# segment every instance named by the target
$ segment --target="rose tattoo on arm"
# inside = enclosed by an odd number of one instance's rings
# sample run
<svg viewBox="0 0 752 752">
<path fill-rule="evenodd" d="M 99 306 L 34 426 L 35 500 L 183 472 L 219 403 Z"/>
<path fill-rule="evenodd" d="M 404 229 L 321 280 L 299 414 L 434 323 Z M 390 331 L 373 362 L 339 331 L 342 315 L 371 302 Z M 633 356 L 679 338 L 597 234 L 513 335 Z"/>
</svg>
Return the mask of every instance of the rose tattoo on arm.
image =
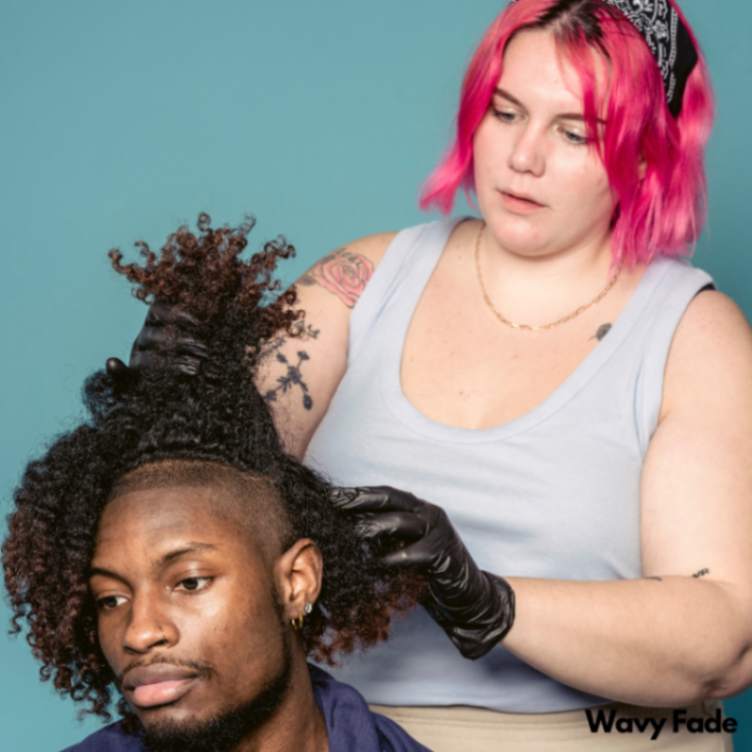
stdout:
<svg viewBox="0 0 752 752">
<path fill-rule="evenodd" d="M 353 308 L 373 273 L 374 267 L 372 262 L 365 256 L 351 252 L 346 248 L 341 248 L 332 252 L 318 262 L 300 279 L 299 283 L 308 286 L 317 284 L 335 295 L 349 308 Z"/>
</svg>

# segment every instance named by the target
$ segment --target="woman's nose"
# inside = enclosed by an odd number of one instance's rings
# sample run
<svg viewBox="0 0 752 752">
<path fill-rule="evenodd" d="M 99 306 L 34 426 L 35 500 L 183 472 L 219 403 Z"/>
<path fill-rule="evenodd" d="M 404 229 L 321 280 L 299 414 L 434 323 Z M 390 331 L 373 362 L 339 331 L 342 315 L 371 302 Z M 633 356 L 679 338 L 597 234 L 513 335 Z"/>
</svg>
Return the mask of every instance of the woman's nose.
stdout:
<svg viewBox="0 0 752 752">
<path fill-rule="evenodd" d="M 544 135 L 534 125 L 528 124 L 524 128 L 520 129 L 509 156 L 508 164 L 513 171 L 521 173 L 530 173 L 536 176 L 541 176 L 545 170 Z"/>
<path fill-rule="evenodd" d="M 168 647 L 175 644 L 178 638 L 178 629 L 158 600 L 155 593 L 151 595 L 136 598 L 132 601 L 130 617 L 124 635 L 124 646 L 126 650 L 136 653 L 144 653 L 155 647 L 161 646 Z"/>
</svg>

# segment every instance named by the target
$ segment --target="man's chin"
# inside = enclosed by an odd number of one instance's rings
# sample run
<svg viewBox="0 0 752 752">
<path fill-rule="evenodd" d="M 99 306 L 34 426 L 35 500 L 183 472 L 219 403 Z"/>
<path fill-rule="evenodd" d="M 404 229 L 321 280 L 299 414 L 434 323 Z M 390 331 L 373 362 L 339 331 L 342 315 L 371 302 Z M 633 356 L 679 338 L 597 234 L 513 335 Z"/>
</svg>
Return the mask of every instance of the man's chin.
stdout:
<svg viewBox="0 0 752 752">
<path fill-rule="evenodd" d="M 144 745 L 149 752 L 224 752 L 237 744 L 245 734 L 244 730 L 240 729 L 233 733 L 216 720 L 211 719 L 206 721 L 200 722 L 195 719 L 189 720 L 162 719 L 149 721 L 143 725 L 144 733 Z"/>
<path fill-rule="evenodd" d="M 199 728 L 203 725 L 210 722 L 211 718 L 205 716 L 207 708 L 203 707 L 198 713 L 195 708 L 179 703 L 160 706 L 146 710 L 138 708 L 134 709 L 139 720 L 144 729 L 149 733 L 152 729 L 156 732 L 160 729 L 173 728 L 177 729 L 193 727 Z"/>
<path fill-rule="evenodd" d="M 227 752 L 233 749 L 267 722 L 274 714 L 283 699 L 281 695 L 269 703 L 252 703 L 206 718 L 200 719 L 194 714 L 188 714 L 182 710 L 171 713 L 155 713 L 150 717 L 142 717 L 143 738 L 146 749 L 150 752 Z M 172 710 L 168 706 L 163 711 Z"/>
</svg>

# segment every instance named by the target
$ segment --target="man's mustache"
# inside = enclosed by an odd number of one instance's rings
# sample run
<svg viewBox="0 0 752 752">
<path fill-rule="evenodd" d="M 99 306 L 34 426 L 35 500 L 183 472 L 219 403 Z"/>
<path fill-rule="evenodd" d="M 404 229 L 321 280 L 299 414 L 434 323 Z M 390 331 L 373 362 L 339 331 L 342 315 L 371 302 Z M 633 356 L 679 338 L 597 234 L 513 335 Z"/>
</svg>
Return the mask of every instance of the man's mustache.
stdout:
<svg viewBox="0 0 752 752">
<path fill-rule="evenodd" d="M 118 687 L 122 689 L 124 676 L 130 671 L 137 668 L 147 668 L 156 665 L 167 665 L 182 669 L 189 669 L 195 673 L 198 677 L 207 678 L 214 673 L 214 669 L 210 664 L 189 660 L 183 660 L 166 656 L 160 657 L 159 656 L 149 661 L 133 661 L 126 665 L 120 673 L 116 674 L 115 680 Z"/>
</svg>

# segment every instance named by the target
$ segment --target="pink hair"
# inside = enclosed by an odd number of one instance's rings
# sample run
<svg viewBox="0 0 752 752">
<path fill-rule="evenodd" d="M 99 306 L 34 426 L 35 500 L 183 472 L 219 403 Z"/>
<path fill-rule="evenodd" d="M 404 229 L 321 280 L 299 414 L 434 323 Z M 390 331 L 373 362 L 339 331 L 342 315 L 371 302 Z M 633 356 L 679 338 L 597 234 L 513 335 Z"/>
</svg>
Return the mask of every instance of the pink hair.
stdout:
<svg viewBox="0 0 752 752">
<path fill-rule="evenodd" d="M 444 214 L 451 211 L 457 189 L 461 186 L 467 195 L 473 190 L 473 137 L 488 109 L 502 71 L 504 49 L 514 34 L 525 28 L 551 28 L 558 45 L 581 79 L 583 94 L 583 111 L 588 129 L 604 165 L 618 204 L 612 222 L 613 261 L 627 264 L 651 261 L 656 255 L 690 256 L 705 221 L 707 207 L 704 150 L 713 121 L 713 99 L 706 65 L 691 29 L 690 33 L 700 58 L 688 81 L 679 118 L 673 118 L 666 101 L 664 85 L 657 64 L 640 33 L 616 8 L 600 0 L 517 0 L 493 21 L 475 52 L 464 77 L 457 120 L 457 135 L 452 147 L 426 181 L 420 199 L 421 209 L 437 206 Z M 608 92 L 597 92 L 592 56 L 594 49 L 610 60 Z M 607 123 L 600 140 L 596 121 L 604 93 L 608 97 L 605 109 Z M 644 159 L 644 178 L 640 174 L 640 164 Z"/>
</svg>

